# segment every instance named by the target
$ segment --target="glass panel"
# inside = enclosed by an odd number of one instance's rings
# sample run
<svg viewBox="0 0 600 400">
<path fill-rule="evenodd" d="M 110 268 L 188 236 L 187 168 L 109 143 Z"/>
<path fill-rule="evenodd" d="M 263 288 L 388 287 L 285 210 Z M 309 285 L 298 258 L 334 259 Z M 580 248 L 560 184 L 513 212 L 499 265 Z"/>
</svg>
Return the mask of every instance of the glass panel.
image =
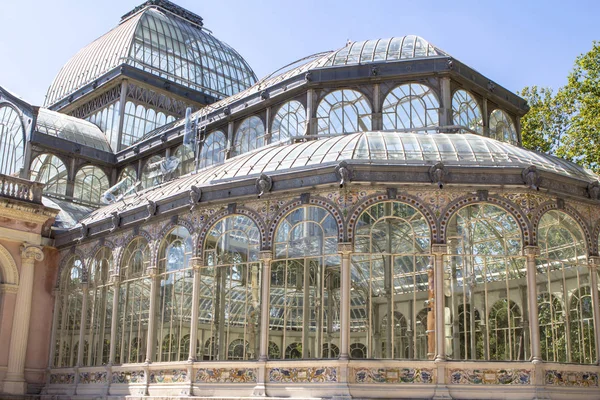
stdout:
<svg viewBox="0 0 600 400">
<path fill-rule="evenodd" d="M 421 309 L 423 303 L 432 300 L 434 295 L 431 283 L 433 278 L 432 258 L 429 254 L 430 246 L 430 228 L 424 216 L 411 206 L 395 201 L 389 201 L 372 205 L 361 214 L 356 224 L 354 248 L 351 271 L 352 277 L 350 314 L 350 336 L 353 343 L 363 345 L 351 350 L 351 357 L 356 358 L 414 359 L 432 359 L 435 355 L 435 340 L 432 329 L 427 327 L 428 319 L 431 325 L 435 320 L 434 310 Z"/>
<path fill-rule="evenodd" d="M 74 190 L 74 198 L 86 203 L 99 204 L 103 194 L 109 187 L 109 182 L 105 173 L 98 166 L 89 166 L 89 165 L 81 168 L 77 173 L 75 177 Z"/>
<path fill-rule="evenodd" d="M 244 120 L 240 125 L 235 135 L 234 151 L 235 155 L 243 154 L 258 148 L 264 146 L 265 142 L 265 129 L 262 120 L 255 115 Z"/>
<path fill-rule="evenodd" d="M 481 203 L 468 206 L 457 211 L 449 221 L 447 237 L 449 256 L 445 257 L 445 285 L 446 333 L 446 352 L 450 359 L 471 359 L 504 361 L 527 360 L 531 357 L 529 331 L 523 327 L 528 325 L 526 267 L 526 259 L 520 255 L 522 250 L 522 235 L 519 225 L 511 214 L 496 206 Z"/>
<path fill-rule="evenodd" d="M 18 176 L 23 165 L 23 159 L 25 148 L 25 132 L 20 118 L 16 110 L 11 107 L 4 106 L 0 108 L 0 173 L 8 175 Z"/>
<path fill-rule="evenodd" d="M 273 143 L 280 141 L 284 141 L 290 138 L 301 136 L 305 134 L 306 124 L 306 111 L 300 102 L 296 101 L 290 101 L 281 106 L 276 114 L 272 125 L 270 142 Z"/>
<path fill-rule="evenodd" d="M 67 186 L 67 170 L 60 158 L 51 154 L 43 154 L 36 157 L 31 164 L 30 173 L 30 179 L 34 181 L 44 183 L 44 193 L 48 194 L 65 195 Z"/>
<path fill-rule="evenodd" d="M 353 90 L 345 89 L 335 91 L 327 95 L 319 104 L 317 111 L 318 134 L 327 135 L 360 132 L 369 131 L 371 128 L 371 108 L 369 103 L 365 96 L 361 93 Z"/>
<path fill-rule="evenodd" d="M 383 104 L 383 130 L 411 129 L 439 126 L 438 117 L 439 103 L 436 96 L 431 88 L 420 84 L 406 84 L 397 87 L 390 92 L 386 97 Z"/>
<path fill-rule="evenodd" d="M 465 127 L 477 133 L 481 134 L 483 131 L 483 123 L 481 110 L 475 98 L 468 92 L 462 89 L 455 92 L 452 99 L 453 117 L 453 123 L 458 126 Z"/>
<path fill-rule="evenodd" d="M 199 168 L 205 168 L 217 164 L 223 163 L 225 158 L 226 143 L 227 141 L 225 133 L 221 131 L 216 131 L 209 134 L 202 145 L 200 155 Z"/>
<path fill-rule="evenodd" d="M 491 137 L 497 140 L 509 143 L 514 145 L 518 145 L 518 139 L 516 130 L 514 125 L 510 117 L 503 110 L 496 109 L 490 114 L 489 127 L 490 138 Z"/>
</svg>

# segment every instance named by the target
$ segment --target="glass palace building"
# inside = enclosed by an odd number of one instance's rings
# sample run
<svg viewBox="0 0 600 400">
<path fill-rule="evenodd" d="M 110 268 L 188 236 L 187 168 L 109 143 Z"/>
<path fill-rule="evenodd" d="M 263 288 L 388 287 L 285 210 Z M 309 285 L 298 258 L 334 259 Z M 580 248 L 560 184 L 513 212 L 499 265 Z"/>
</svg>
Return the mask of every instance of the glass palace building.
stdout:
<svg viewBox="0 0 600 400">
<path fill-rule="evenodd" d="M 0 375 L 0 397 L 63 399 L 295 398 L 376 399 L 384 398 L 463 399 L 599 399 L 600 321 L 599 292 L 600 181 L 597 175 L 571 162 L 521 148 L 520 118 L 529 110 L 524 100 L 416 35 L 350 42 L 337 50 L 311 55 L 259 80 L 242 56 L 207 30 L 199 16 L 166 0 L 150 0 L 123 16 L 117 26 L 87 46 L 67 62 L 50 85 L 44 106 L 33 106 L 0 87 Z"/>
</svg>

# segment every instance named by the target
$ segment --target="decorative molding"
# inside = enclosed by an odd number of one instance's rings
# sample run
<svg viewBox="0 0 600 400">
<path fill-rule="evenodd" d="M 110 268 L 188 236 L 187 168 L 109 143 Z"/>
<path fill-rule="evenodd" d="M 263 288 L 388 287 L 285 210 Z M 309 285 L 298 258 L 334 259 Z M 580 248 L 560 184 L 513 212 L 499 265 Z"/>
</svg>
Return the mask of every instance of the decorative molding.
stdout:
<svg viewBox="0 0 600 400">
<path fill-rule="evenodd" d="M 186 382 L 187 378 L 187 369 L 182 369 L 162 370 L 155 371 L 149 371 L 149 383 L 179 383 Z"/>
<path fill-rule="evenodd" d="M 308 367 L 304 368 L 284 367 L 279 368 L 269 368 L 268 371 L 269 382 L 276 383 L 315 383 L 338 382 L 338 377 L 337 368 L 333 367 Z"/>
<path fill-rule="evenodd" d="M 18 291 L 19 286 L 16 284 L 11 284 L 3 283 L 1 284 L 0 285 L 0 293 L 11 294 L 16 294 Z"/>
<path fill-rule="evenodd" d="M 547 370 L 545 373 L 545 385 L 551 385 L 573 387 L 599 387 L 599 376 L 598 372 L 584 371 L 569 371 Z"/>
<path fill-rule="evenodd" d="M 107 371 L 101 371 L 99 372 L 80 372 L 78 382 L 80 384 L 100 384 L 107 383 L 108 379 L 107 378 Z"/>
<path fill-rule="evenodd" d="M 530 385 L 532 381 L 532 371 L 524 369 L 449 369 L 447 372 L 447 383 L 455 385 L 457 384 L 472 385 Z"/>
<path fill-rule="evenodd" d="M 386 383 L 399 384 L 403 383 L 414 384 L 432 384 L 436 383 L 435 369 L 419 368 L 352 368 L 351 370 L 350 379 L 355 383 Z"/>
<path fill-rule="evenodd" d="M 538 191 L 541 183 L 542 179 L 536 167 L 537 166 L 533 166 L 533 165 L 523 169 L 521 174 L 524 184 L 529 188 Z"/>
<path fill-rule="evenodd" d="M 353 175 L 353 171 L 346 161 L 342 161 L 336 166 L 335 171 L 336 176 L 339 182 L 340 188 L 348 184 L 351 180 Z"/>
<path fill-rule="evenodd" d="M 190 212 L 194 210 L 194 209 L 200 201 L 202 197 L 202 190 L 198 187 L 194 185 L 192 185 L 189 191 L 189 196 Z"/>
<path fill-rule="evenodd" d="M 261 196 L 268 192 L 270 192 L 273 186 L 272 178 L 267 175 L 263 173 L 257 179 L 255 183 L 256 190 L 258 194 L 258 198 L 261 198 Z"/>
<path fill-rule="evenodd" d="M 447 180 L 449 174 L 448 170 L 442 162 L 438 162 L 429 169 L 429 176 L 432 183 L 436 184 L 441 189 L 442 189 Z"/>
<path fill-rule="evenodd" d="M 10 253 L 4 246 L 0 245 L 0 268 L 2 272 L 1 276 L 3 281 L 2 283 L 8 285 L 12 285 L 19 286 L 19 273 L 17 268 L 16 263 L 13 257 Z"/>
<path fill-rule="evenodd" d="M 38 246 L 27 244 L 22 244 L 20 249 L 21 251 L 21 256 L 22 260 L 31 259 L 34 261 L 42 261 L 44 258 L 44 256 L 42 248 Z"/>
<path fill-rule="evenodd" d="M 194 383 L 257 383 L 258 370 L 249 368 L 201 368 L 196 370 Z"/>
</svg>

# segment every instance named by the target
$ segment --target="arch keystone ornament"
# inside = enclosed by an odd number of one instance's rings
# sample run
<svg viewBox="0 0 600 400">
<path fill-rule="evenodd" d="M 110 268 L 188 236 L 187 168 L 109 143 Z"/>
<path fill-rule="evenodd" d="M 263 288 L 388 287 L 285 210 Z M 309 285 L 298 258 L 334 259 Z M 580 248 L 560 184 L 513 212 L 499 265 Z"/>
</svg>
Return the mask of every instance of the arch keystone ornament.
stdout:
<svg viewBox="0 0 600 400">
<path fill-rule="evenodd" d="M 110 232 L 114 232 L 120 226 L 121 218 L 118 212 L 117 211 L 113 211 L 115 212 L 111 213 L 111 220 L 112 226 L 110 230 Z"/>
<path fill-rule="evenodd" d="M 155 201 L 149 200 L 147 202 L 146 209 L 148 213 L 148 214 L 145 219 L 146 220 L 148 220 L 155 215 L 158 207 Z"/>
<path fill-rule="evenodd" d="M 259 198 L 263 195 L 271 190 L 273 185 L 272 178 L 265 174 L 261 174 L 259 178 L 257 179 L 255 184 L 258 195 L 258 199 Z"/>
<path fill-rule="evenodd" d="M 190 211 L 194 211 L 193 210 L 200 201 L 202 196 L 202 192 L 200 188 L 194 185 L 192 185 L 189 191 L 189 195 Z"/>
<path fill-rule="evenodd" d="M 339 185 L 341 189 L 345 185 L 347 184 L 351 181 L 352 177 L 352 171 L 350 167 L 347 162 L 343 161 L 336 166 L 335 171 L 337 177 L 339 181 Z"/>
<path fill-rule="evenodd" d="M 538 171 L 537 172 L 537 167 L 532 165 L 522 170 L 522 178 L 524 183 L 528 188 L 539 191 L 539 189 L 542 179 Z"/>
<path fill-rule="evenodd" d="M 599 200 L 600 198 L 600 182 L 598 181 L 593 181 L 588 184 L 587 190 L 589 197 L 593 200 Z"/>
<path fill-rule="evenodd" d="M 442 162 L 438 162 L 430 168 L 429 173 L 430 179 L 432 183 L 437 184 L 440 189 L 442 189 L 444 185 L 447 181 L 448 174 L 449 174 L 448 170 Z"/>
</svg>

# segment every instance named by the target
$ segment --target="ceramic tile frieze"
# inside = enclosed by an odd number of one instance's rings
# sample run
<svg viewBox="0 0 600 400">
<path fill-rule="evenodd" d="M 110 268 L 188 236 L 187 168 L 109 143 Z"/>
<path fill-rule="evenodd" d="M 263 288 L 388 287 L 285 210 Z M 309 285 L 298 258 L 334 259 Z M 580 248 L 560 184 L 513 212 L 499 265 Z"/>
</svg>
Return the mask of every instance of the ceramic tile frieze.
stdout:
<svg viewBox="0 0 600 400">
<path fill-rule="evenodd" d="M 50 377 L 50 384 L 74 384 L 75 382 L 75 374 L 73 373 L 59 373 L 55 374 L 51 374 Z"/>
<path fill-rule="evenodd" d="M 500 385 L 527 385 L 531 384 L 531 379 L 532 373 L 530 370 L 520 369 L 501 369 L 497 370 L 487 369 L 450 369 L 448 372 L 448 380 L 450 384 Z"/>
<path fill-rule="evenodd" d="M 435 372 L 433 369 L 419 368 L 352 368 L 351 378 L 356 383 L 386 383 L 397 384 L 401 383 L 416 384 L 431 384 L 435 383 Z"/>
<path fill-rule="evenodd" d="M 118 371 L 116 372 L 112 372 L 111 383 L 143 383 L 145 380 L 145 375 L 144 371 Z"/>
<path fill-rule="evenodd" d="M 80 372 L 79 375 L 79 384 L 93 384 L 106 383 L 107 381 L 107 374 L 104 370 L 100 372 Z"/>
<path fill-rule="evenodd" d="M 319 367 L 297 368 L 272 368 L 268 370 L 269 382 L 278 383 L 314 383 L 337 382 L 337 369 L 332 367 Z"/>
<path fill-rule="evenodd" d="M 172 370 L 166 370 L 150 371 L 150 383 L 181 383 L 186 381 L 187 377 L 187 370 L 179 369 L 174 369 Z"/>
<path fill-rule="evenodd" d="M 257 382 L 257 370 L 248 368 L 201 368 L 196 370 L 195 379 L 195 383 L 253 383 Z"/>
<path fill-rule="evenodd" d="M 596 372 L 569 371 L 547 370 L 545 373 L 545 381 L 546 385 L 568 386 L 581 387 L 599 387 L 599 374 Z"/>
</svg>

